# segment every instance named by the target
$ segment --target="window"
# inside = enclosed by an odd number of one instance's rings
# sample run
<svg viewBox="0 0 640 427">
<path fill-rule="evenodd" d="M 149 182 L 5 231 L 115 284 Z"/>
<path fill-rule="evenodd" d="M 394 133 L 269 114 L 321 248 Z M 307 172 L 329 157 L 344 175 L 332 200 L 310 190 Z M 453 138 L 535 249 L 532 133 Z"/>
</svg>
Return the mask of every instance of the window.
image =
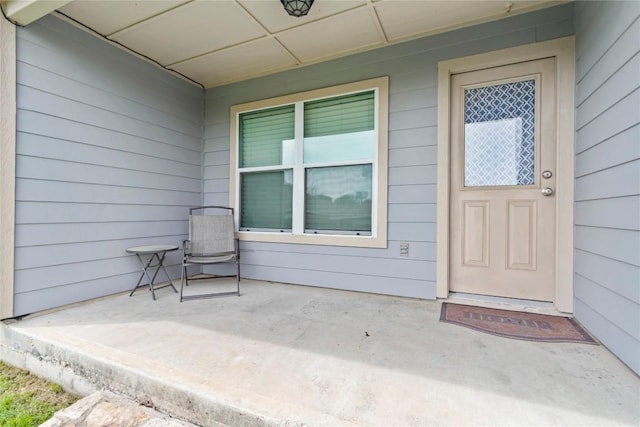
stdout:
<svg viewBox="0 0 640 427">
<path fill-rule="evenodd" d="M 235 207 L 239 238 L 246 240 L 372 247 L 386 247 L 388 78 L 376 79 L 235 106 L 231 110 L 231 156 L 230 203 Z"/>
</svg>

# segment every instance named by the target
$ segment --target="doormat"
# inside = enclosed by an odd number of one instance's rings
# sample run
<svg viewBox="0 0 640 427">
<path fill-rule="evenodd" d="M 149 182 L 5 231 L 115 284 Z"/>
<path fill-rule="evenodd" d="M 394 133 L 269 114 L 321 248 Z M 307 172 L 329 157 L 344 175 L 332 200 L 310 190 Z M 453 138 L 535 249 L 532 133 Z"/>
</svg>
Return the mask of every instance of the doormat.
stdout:
<svg viewBox="0 0 640 427">
<path fill-rule="evenodd" d="M 443 302 L 441 312 L 440 321 L 459 325 L 494 335 L 516 339 L 544 342 L 560 342 L 598 344 L 574 319 L 564 317 L 472 306 Z"/>
</svg>

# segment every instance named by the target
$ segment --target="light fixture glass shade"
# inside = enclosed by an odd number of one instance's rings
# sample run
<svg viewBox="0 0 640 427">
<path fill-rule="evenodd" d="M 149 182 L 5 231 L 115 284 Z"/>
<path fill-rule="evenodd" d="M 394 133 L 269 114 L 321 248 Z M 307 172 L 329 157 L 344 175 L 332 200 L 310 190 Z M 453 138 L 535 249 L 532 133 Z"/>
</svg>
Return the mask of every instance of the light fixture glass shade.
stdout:
<svg viewBox="0 0 640 427">
<path fill-rule="evenodd" d="M 280 0 L 289 15 L 296 17 L 301 17 L 307 15 L 314 1 L 315 0 Z"/>
</svg>

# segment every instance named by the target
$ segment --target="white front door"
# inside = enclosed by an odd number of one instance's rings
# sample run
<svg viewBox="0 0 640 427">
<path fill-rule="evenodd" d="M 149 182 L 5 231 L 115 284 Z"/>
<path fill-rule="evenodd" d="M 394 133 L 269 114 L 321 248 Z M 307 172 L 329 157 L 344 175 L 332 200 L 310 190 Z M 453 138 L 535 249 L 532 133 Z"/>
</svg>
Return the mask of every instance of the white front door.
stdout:
<svg viewBox="0 0 640 427">
<path fill-rule="evenodd" d="M 451 134 L 449 258 L 450 291 L 545 301 L 554 301 L 556 269 L 556 119 L 555 57 L 456 74 L 451 77 Z"/>
</svg>

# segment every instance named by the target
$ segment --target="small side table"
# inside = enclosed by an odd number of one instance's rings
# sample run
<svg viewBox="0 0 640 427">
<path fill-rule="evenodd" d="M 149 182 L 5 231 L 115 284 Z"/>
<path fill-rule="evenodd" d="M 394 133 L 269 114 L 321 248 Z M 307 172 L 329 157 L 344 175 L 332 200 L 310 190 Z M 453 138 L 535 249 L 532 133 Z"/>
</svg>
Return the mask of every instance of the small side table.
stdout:
<svg viewBox="0 0 640 427">
<path fill-rule="evenodd" d="M 137 289 L 142 286 L 141 283 L 145 275 L 149 281 L 149 286 L 154 300 L 156 299 L 155 290 L 170 286 L 173 288 L 174 292 L 178 292 L 176 288 L 174 287 L 171 279 L 166 269 L 163 264 L 167 252 L 178 250 L 178 245 L 149 245 L 147 246 L 143 246 L 131 247 L 125 250 L 127 253 L 131 253 L 136 255 L 142 266 L 142 273 L 136 285 L 131 292 L 130 295 L 131 297 Z M 158 273 L 162 269 L 169 280 L 168 284 L 157 288 L 153 285 Z M 150 278 L 149 271 L 151 269 L 155 269 L 155 273 Z M 143 259 L 147 256 L 149 256 L 147 260 Z M 154 265 L 154 259 L 156 262 Z"/>
</svg>

